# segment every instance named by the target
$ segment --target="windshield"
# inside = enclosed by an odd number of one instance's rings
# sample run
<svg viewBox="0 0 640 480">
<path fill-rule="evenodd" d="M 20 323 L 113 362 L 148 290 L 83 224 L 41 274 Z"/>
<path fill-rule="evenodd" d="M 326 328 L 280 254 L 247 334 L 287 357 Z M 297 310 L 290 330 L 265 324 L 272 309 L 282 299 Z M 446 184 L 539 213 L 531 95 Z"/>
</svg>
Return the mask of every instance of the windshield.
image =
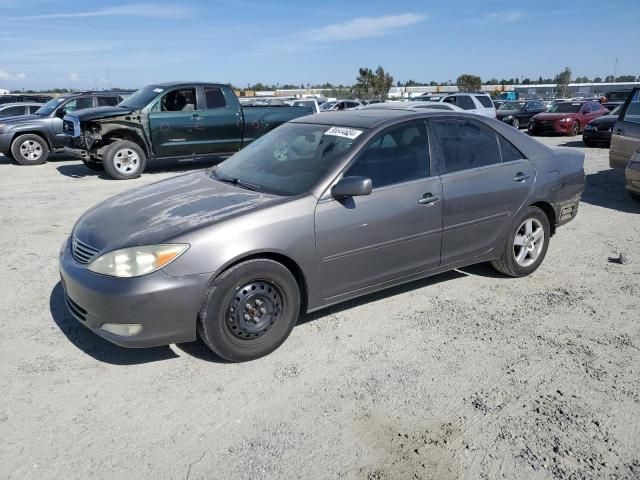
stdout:
<svg viewBox="0 0 640 480">
<path fill-rule="evenodd" d="M 340 158 L 350 151 L 363 130 L 351 128 L 308 124 L 288 123 L 277 128 L 252 143 L 222 163 L 212 171 L 214 178 L 272 194 L 289 196 L 301 194 L 308 191 L 321 180 Z"/>
<path fill-rule="evenodd" d="M 157 95 L 164 91 L 164 88 L 153 86 L 147 86 L 136 91 L 120 103 L 118 106 L 137 110 L 142 108 L 149 104 Z"/>
<path fill-rule="evenodd" d="M 335 106 L 337 102 L 326 102 L 319 106 L 319 109 L 322 110 L 329 110 L 334 106 Z"/>
<path fill-rule="evenodd" d="M 510 101 L 503 103 L 499 108 L 499 110 L 519 110 L 524 104 L 524 102 L 517 102 Z"/>
<path fill-rule="evenodd" d="M 546 113 L 576 113 L 580 111 L 582 104 L 580 103 L 570 103 L 557 103 L 549 107 Z"/>
<path fill-rule="evenodd" d="M 46 116 L 52 113 L 67 97 L 60 97 L 51 100 L 38 109 L 35 113 L 37 115 Z"/>
<path fill-rule="evenodd" d="M 612 92 L 608 92 L 607 97 L 609 102 L 624 102 L 630 93 L 630 91 L 614 91 Z"/>
</svg>

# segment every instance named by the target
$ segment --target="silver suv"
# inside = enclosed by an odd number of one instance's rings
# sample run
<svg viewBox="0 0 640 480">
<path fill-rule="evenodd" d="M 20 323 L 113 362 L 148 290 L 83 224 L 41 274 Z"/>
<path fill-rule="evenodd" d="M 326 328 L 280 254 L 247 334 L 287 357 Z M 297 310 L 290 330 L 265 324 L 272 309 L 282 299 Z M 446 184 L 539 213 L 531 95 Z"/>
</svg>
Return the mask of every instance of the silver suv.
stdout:
<svg viewBox="0 0 640 480">
<path fill-rule="evenodd" d="M 485 93 L 479 92 L 477 93 L 453 93 L 446 96 L 438 101 L 442 102 L 454 104 L 469 113 L 473 113 L 496 119 L 496 111 L 490 96 Z"/>
</svg>

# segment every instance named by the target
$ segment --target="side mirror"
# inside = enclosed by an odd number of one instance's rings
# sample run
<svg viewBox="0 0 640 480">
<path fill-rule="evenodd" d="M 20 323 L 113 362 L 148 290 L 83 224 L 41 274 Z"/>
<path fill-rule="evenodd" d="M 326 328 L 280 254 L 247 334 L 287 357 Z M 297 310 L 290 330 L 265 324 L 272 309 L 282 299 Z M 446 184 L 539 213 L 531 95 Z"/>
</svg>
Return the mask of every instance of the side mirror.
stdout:
<svg viewBox="0 0 640 480">
<path fill-rule="evenodd" d="M 359 176 L 350 176 L 343 178 L 332 187 L 331 192 L 332 197 L 337 198 L 360 196 L 369 195 L 372 191 L 372 182 L 370 178 Z"/>
<path fill-rule="evenodd" d="M 60 118 L 62 118 L 67 114 L 66 109 L 62 108 L 58 110 L 57 110 L 55 115 Z"/>
</svg>

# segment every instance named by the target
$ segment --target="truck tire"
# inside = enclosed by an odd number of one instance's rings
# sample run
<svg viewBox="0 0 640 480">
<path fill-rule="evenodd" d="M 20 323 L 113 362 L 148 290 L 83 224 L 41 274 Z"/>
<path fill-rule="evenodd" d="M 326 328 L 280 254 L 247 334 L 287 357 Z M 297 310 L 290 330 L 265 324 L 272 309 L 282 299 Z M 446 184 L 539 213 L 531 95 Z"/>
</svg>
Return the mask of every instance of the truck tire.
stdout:
<svg viewBox="0 0 640 480">
<path fill-rule="evenodd" d="M 49 148 L 46 141 L 38 135 L 32 134 L 26 134 L 18 136 L 14 139 L 11 145 L 11 155 L 15 161 L 22 165 L 38 165 L 43 163 L 47 160 L 49 153 Z"/>
<path fill-rule="evenodd" d="M 543 261 L 548 248 L 550 236 L 550 226 L 548 217 L 540 208 L 531 206 L 521 215 L 515 223 L 515 227 L 508 236 L 501 258 L 491 261 L 493 268 L 506 275 L 514 277 L 522 277 L 533 273 Z"/>
<path fill-rule="evenodd" d="M 114 179 L 122 180 L 131 179 L 139 177 L 144 170 L 146 165 L 146 156 L 142 148 L 137 144 L 131 141 L 125 140 L 117 140 L 108 146 L 103 153 L 103 158 L 102 163 L 108 176 Z"/>
<path fill-rule="evenodd" d="M 301 304 L 300 290 L 297 282 L 290 270 L 280 263 L 270 259 L 258 258 L 242 262 L 221 273 L 212 283 L 204 301 L 197 327 L 200 337 L 208 347 L 225 360 L 233 362 L 242 362 L 257 359 L 270 353 L 280 346 L 289 335 L 297 322 Z"/>
</svg>

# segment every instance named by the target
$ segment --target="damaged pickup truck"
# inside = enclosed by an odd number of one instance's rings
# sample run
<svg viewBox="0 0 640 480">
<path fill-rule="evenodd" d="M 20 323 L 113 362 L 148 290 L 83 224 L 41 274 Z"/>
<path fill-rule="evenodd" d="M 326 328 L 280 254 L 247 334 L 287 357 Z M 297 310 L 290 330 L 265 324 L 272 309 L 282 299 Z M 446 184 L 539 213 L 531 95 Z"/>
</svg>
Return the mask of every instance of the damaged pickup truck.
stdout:
<svg viewBox="0 0 640 480">
<path fill-rule="evenodd" d="M 68 153 L 80 158 L 87 167 L 93 170 L 103 170 L 113 179 L 125 179 L 136 178 L 144 171 L 148 161 L 156 159 L 187 160 L 205 158 L 224 158 L 238 151 L 257 138 L 289 120 L 313 113 L 312 108 L 285 106 L 241 106 L 233 90 L 228 85 L 205 83 L 163 83 L 142 88 L 114 107 L 101 107 L 84 110 L 64 116 L 64 133 L 71 137 L 71 145 L 64 150 Z"/>
</svg>

